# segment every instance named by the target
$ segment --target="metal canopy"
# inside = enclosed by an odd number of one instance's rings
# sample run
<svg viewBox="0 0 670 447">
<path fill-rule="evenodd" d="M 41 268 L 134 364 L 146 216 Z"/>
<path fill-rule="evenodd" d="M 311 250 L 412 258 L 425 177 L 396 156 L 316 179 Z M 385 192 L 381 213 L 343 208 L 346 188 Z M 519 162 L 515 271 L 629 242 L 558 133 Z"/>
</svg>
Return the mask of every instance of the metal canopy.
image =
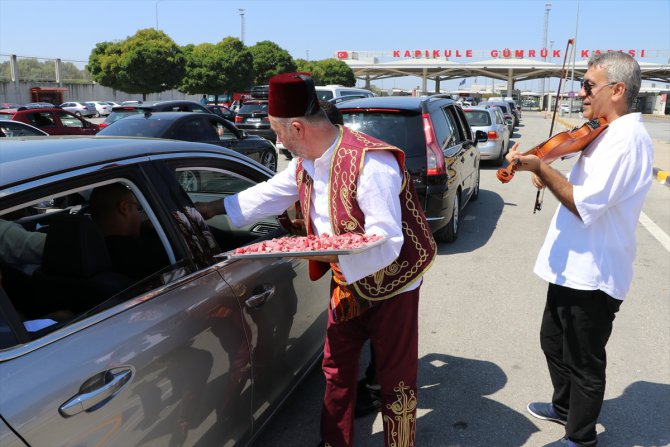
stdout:
<svg viewBox="0 0 670 447">
<path fill-rule="evenodd" d="M 440 81 L 462 78 L 481 76 L 512 82 L 551 77 L 561 77 L 562 64 L 529 59 L 511 59 L 501 58 L 482 61 L 463 63 L 442 59 L 407 59 L 378 63 L 349 59 L 344 61 L 352 70 L 357 78 L 365 81 L 368 88 L 370 81 L 406 76 L 422 77 L 425 91 L 427 80 L 435 81 L 438 86 Z M 642 79 L 665 83 L 670 83 L 670 64 L 662 64 L 646 62 L 638 62 L 641 68 Z M 574 70 L 574 78 L 582 78 L 587 69 L 588 61 L 584 60 L 575 63 Z M 572 64 L 565 68 L 572 74 Z"/>
</svg>

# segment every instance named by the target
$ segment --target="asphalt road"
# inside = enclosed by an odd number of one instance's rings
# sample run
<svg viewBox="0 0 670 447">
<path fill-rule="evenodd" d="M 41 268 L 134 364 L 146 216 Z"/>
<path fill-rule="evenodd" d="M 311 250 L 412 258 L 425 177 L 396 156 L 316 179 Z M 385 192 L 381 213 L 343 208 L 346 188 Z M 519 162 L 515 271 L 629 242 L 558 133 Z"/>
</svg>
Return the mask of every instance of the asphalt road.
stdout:
<svg viewBox="0 0 670 447">
<path fill-rule="evenodd" d="M 539 346 L 539 328 L 547 285 L 532 273 L 532 267 L 557 203 L 550 193 L 545 194 L 543 211 L 532 214 L 535 192 L 526 173 L 518 173 L 511 183 L 503 185 L 495 178 L 495 167 L 483 165 L 480 199 L 466 206 L 459 237 L 453 244 L 441 244 L 436 262 L 424 279 L 420 308 L 419 385 L 417 445 L 435 447 L 539 447 L 555 441 L 564 435 L 562 426 L 532 418 L 526 411 L 527 402 L 535 400 L 550 401 L 552 391 L 544 358 Z M 613 333 L 608 346 L 608 383 L 599 426 L 599 447 L 670 446 L 670 249 L 661 245 L 670 232 L 670 188 L 655 181 L 643 209 L 651 224 L 637 226 L 638 250 L 632 287 L 615 321 Z M 319 417 L 324 384 L 319 367 L 311 372 L 257 440 L 256 447 L 313 446 L 319 441 Z M 514 137 L 524 151 L 547 139 L 550 121 L 538 113 L 526 112 Z M 383 446 L 382 424 L 379 415 L 356 420 L 356 447 Z M 554 166 L 567 174 L 572 162 L 560 160 Z"/>
</svg>

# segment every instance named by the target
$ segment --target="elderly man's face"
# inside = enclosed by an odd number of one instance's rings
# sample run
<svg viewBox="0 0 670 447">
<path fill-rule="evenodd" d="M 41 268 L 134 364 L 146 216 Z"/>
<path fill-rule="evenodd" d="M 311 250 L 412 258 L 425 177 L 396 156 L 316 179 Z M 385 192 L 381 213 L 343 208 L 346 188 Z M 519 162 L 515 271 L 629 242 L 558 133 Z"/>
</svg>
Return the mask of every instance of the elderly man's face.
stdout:
<svg viewBox="0 0 670 447">
<path fill-rule="evenodd" d="M 279 120 L 270 116 L 269 118 L 271 127 L 277 135 L 277 138 L 281 141 L 285 148 L 291 152 L 295 157 L 304 157 L 304 152 L 301 147 L 299 135 L 299 132 L 291 121 L 287 126 L 285 120 Z"/>
</svg>

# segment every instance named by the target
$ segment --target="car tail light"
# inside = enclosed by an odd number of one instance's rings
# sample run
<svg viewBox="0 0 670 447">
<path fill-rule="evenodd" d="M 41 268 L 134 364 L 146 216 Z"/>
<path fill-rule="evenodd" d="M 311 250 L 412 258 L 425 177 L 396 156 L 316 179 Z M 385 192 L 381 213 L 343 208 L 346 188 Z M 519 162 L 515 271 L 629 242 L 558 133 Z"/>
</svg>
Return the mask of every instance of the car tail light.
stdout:
<svg viewBox="0 0 670 447">
<path fill-rule="evenodd" d="M 265 116 L 267 117 L 263 117 L 262 120 L 262 121 L 267 122 L 269 122 L 269 116 Z"/>
<path fill-rule="evenodd" d="M 498 138 L 498 133 L 495 131 L 488 131 L 488 139 L 491 140 L 497 140 Z"/>
<path fill-rule="evenodd" d="M 431 119 L 429 113 L 425 113 L 422 115 L 423 121 L 423 125 L 426 142 L 427 168 L 426 174 L 429 176 L 441 175 L 446 173 L 445 162 L 443 154 L 437 142 L 434 131 Z"/>
<path fill-rule="evenodd" d="M 99 124 L 99 127 L 102 128 L 109 126 L 107 125 L 109 124 L 103 122 Z"/>
<path fill-rule="evenodd" d="M 236 115 L 235 118 L 235 123 L 240 123 L 244 122 L 244 118 L 242 116 Z"/>
</svg>

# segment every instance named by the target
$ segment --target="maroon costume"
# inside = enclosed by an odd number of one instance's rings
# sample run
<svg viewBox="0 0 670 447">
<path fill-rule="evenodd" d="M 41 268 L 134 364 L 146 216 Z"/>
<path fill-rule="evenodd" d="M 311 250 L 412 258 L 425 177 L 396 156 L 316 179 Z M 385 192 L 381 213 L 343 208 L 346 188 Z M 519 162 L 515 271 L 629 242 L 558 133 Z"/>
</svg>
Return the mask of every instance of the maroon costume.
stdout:
<svg viewBox="0 0 670 447">
<path fill-rule="evenodd" d="M 310 273 L 314 280 L 332 267 L 331 300 L 323 364 L 326 386 L 321 422 L 321 435 L 326 444 L 335 447 L 353 445 L 354 410 L 359 358 L 363 344 L 369 337 L 375 348 L 378 379 L 381 386 L 382 411 L 386 445 L 399 447 L 413 446 L 415 437 L 417 396 L 418 338 L 418 313 L 419 287 L 409 291 L 404 290 L 419 279 L 431 265 L 435 255 L 436 245 L 419 203 L 408 173 L 404 168 L 404 153 L 399 149 L 364 134 L 341 127 L 341 135 L 334 150 L 330 168 L 328 205 L 333 235 L 349 232 L 364 233 L 365 217 L 356 200 L 356 188 L 366 151 L 387 150 L 395 156 L 403 176 L 400 200 L 404 241 L 399 255 L 390 265 L 349 285 L 335 264 L 310 262 Z M 312 181 L 298 159 L 296 175 L 301 205 L 308 233 L 312 233 L 309 217 Z"/>
</svg>

